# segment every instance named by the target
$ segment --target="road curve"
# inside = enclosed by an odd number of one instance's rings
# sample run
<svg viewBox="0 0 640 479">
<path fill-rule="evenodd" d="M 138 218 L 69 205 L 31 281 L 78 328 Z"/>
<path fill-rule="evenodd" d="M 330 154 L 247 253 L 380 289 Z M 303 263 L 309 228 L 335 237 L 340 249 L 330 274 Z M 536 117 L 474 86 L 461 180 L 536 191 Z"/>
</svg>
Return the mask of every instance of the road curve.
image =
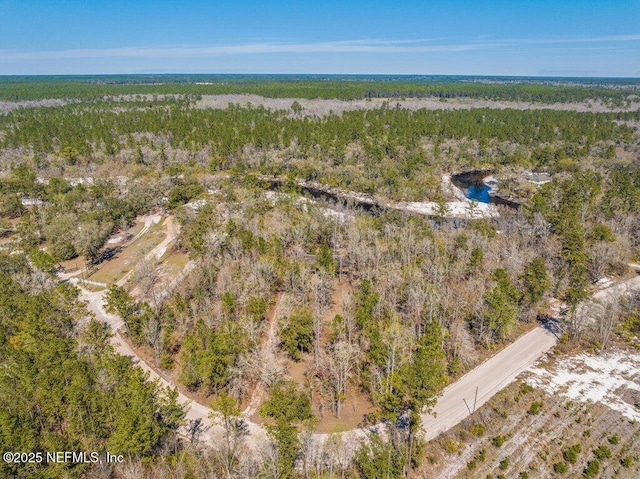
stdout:
<svg viewBox="0 0 640 479">
<path fill-rule="evenodd" d="M 158 381 L 162 387 L 176 388 L 174 384 L 166 377 L 161 374 L 137 355 L 135 351 L 123 338 L 121 331 L 124 326 L 123 320 L 119 316 L 105 312 L 103 301 L 104 291 L 92 292 L 81 289 L 80 299 L 86 301 L 89 310 L 93 312 L 97 319 L 110 325 L 113 331 L 111 343 L 116 353 L 131 357 L 138 366 L 149 375 L 149 379 Z M 210 408 L 202 404 L 198 403 L 179 393 L 176 401 L 186 409 L 186 419 L 191 421 L 200 420 L 202 424 L 204 439 L 210 440 L 222 432 L 222 428 L 214 423 L 209 416 Z M 248 423 L 251 442 L 266 440 L 266 433 L 258 424 Z"/>
</svg>

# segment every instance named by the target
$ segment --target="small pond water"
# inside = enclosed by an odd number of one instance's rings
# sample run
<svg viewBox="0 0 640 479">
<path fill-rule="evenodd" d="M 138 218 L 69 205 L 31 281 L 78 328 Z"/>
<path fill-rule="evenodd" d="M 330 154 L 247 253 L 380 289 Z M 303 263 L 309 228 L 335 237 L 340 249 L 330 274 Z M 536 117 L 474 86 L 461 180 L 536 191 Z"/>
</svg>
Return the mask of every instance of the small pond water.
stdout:
<svg viewBox="0 0 640 479">
<path fill-rule="evenodd" d="M 482 203 L 494 203 L 494 198 L 489 195 L 490 187 L 484 184 L 483 179 L 491 172 L 487 171 L 472 171 L 452 176 L 452 180 L 454 185 L 461 189 L 465 194 L 468 199 L 472 199 Z"/>
<path fill-rule="evenodd" d="M 490 187 L 481 183 L 469 186 L 465 190 L 465 196 L 469 199 L 476 200 L 482 203 L 491 203 L 493 198 L 489 195 Z"/>
<path fill-rule="evenodd" d="M 452 183 L 463 191 L 468 199 L 474 199 L 482 203 L 490 203 L 506 206 L 517 209 L 521 206 L 518 202 L 503 198 L 499 196 L 493 196 L 489 194 L 491 187 L 485 184 L 482 180 L 491 174 L 491 170 L 476 170 L 458 174 L 452 176 Z"/>
</svg>

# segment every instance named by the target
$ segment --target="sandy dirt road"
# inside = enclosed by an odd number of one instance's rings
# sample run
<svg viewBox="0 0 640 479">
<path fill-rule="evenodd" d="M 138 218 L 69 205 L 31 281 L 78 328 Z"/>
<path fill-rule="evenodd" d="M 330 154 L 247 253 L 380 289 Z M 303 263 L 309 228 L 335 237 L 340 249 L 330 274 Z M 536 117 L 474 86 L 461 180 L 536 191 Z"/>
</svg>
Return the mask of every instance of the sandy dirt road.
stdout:
<svg viewBox="0 0 640 479">
<path fill-rule="evenodd" d="M 506 387 L 556 344 L 558 337 L 547 328 L 540 326 L 529 332 L 446 388 L 431 414 L 422 415 L 427 440 L 431 440 L 459 423 L 470 415 L 471 411 L 478 409 L 498 392 Z M 595 310 L 597 305 L 620 297 L 633 291 L 640 291 L 640 275 L 612 285 L 593 294 L 591 298 L 580 305 L 578 310 Z M 629 265 L 640 274 L 640 268 L 636 269 L 634 265 Z"/>
<path fill-rule="evenodd" d="M 141 359 L 131 347 L 123 338 L 124 321 L 118 316 L 106 312 L 103 303 L 104 292 L 91 292 L 81 289 L 81 299 L 87 302 L 89 310 L 93 312 L 96 318 L 110 325 L 114 334 L 111 339 L 111 343 L 116 353 L 133 358 L 135 364 L 148 373 L 150 380 L 157 380 L 163 387 L 174 388 L 175 386 L 172 382 Z M 201 438 L 208 442 L 213 441 L 222 434 L 222 428 L 209 419 L 210 407 L 196 402 L 179 393 L 177 402 L 185 407 L 187 421 L 193 421 L 200 420 L 203 428 Z M 249 423 L 250 439 L 251 443 L 265 442 L 267 438 L 264 430 L 258 425 Z M 187 434 L 186 430 L 182 432 Z"/>
<path fill-rule="evenodd" d="M 484 404 L 498 392 L 515 380 L 517 376 L 528 368 L 546 352 L 550 350 L 557 342 L 556 336 L 543 327 L 538 326 L 446 388 L 434 409 L 434 415 L 423 413 L 422 418 L 427 440 L 431 440 L 456 425 L 469 416 L 474 409 L 474 401 L 476 410 Z"/>
<path fill-rule="evenodd" d="M 108 313 L 104 308 L 104 296 L 106 291 L 93 292 L 80 288 L 80 299 L 86 302 L 88 308 L 95 316 L 96 320 L 103 321 L 109 325 L 113 332 L 111 343 L 116 353 L 133 358 L 134 362 L 148 374 L 150 380 L 156 380 L 164 387 L 174 388 L 175 386 L 171 381 L 140 358 L 122 336 L 125 325 L 123 319 L 116 315 Z M 179 393 L 177 402 L 185 407 L 187 421 L 201 421 L 202 428 L 201 439 L 207 442 L 213 441 L 222 434 L 222 427 L 216 424 L 209 416 L 211 411 L 208 406 L 198 403 Z M 165 221 L 166 235 L 163 241 L 145 255 L 144 260 L 160 258 L 179 233 L 179 226 L 173 222 L 173 217 L 168 217 Z M 248 423 L 250 435 L 247 442 L 252 446 L 267 443 L 266 433 L 262 427 L 256 424 Z M 129 273 L 116 283 L 121 286 L 127 281 Z M 193 268 L 193 262 L 189 262 L 185 269 Z M 183 432 L 187 434 L 186 428 Z"/>
<path fill-rule="evenodd" d="M 155 215 L 147 215 L 139 218 L 143 223 L 143 228 L 132 238 L 120 246 L 123 249 L 132 244 L 143 236 L 148 231 L 152 224 L 159 222 L 162 217 L 157 214 Z M 66 280 L 73 280 L 88 272 L 89 268 L 86 266 L 78 270 L 69 273 L 65 272 L 58 274 L 58 278 Z M 98 286 L 106 287 L 107 284 L 83 279 L 84 282 Z M 170 242 L 175 238 L 175 234 L 172 235 L 169 231 L 167 237 L 171 236 Z M 171 225 L 173 225 L 173 219 L 170 217 L 167 219 L 171 218 Z M 72 281 L 75 285 L 78 282 Z"/>
</svg>

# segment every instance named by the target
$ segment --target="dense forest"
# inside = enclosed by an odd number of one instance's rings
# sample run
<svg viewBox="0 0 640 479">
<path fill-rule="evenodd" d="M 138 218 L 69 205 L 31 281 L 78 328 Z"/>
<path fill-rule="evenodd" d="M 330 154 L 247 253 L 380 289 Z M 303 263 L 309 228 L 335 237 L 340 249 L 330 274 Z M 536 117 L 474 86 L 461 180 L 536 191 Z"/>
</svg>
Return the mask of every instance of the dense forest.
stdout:
<svg viewBox="0 0 640 479">
<path fill-rule="evenodd" d="M 96 450 L 127 454 L 125 464 L 0 464 L 0 473 L 24 477 L 401 477 L 424 463 L 423 418 L 444 388 L 549 315 L 550 300 L 565 304 L 563 342 L 574 348 L 603 350 L 614 341 L 631 342 L 637 333 L 638 303 L 630 301 L 590 326 L 580 307 L 602 277 L 624 279 L 640 255 L 639 111 L 597 113 L 543 109 L 408 110 L 394 104 L 402 96 L 463 97 L 545 102 L 599 101 L 619 105 L 635 86 L 437 82 L 238 79 L 218 85 L 171 82 L 153 85 L 122 81 L 1 79 L 0 97 L 9 100 L 60 98 L 73 101 L 52 106 L 22 105 L 0 116 L 0 364 L 0 447 L 11 451 Z M 448 203 L 454 196 L 442 178 L 453 171 L 488 169 L 498 178 L 516 178 L 519 207 L 497 206 L 492 216 L 415 215 L 400 210 L 366 210 L 351 202 L 333 202 L 308 196 L 300 185 L 304 180 L 379 200 Z M 297 101 L 285 110 L 233 103 L 221 109 L 199 106 L 199 95 L 237 92 L 284 98 L 390 98 L 379 108 L 318 115 L 306 113 Z M 139 238 L 151 237 L 141 219 L 154 217 L 175 220 L 175 240 L 152 257 L 160 239 L 127 256 Z M 188 418 L 179 394 L 212 408 L 217 440 L 212 448 L 202 423 Z M 123 341 L 176 389 L 166 388 L 113 348 L 114 339 Z M 358 427 L 368 439 L 354 446 L 335 433 L 322 445 L 313 442 L 315 432 L 337 433 Z M 122 319 L 121 334 L 96 318 L 95 294 L 104 299 L 104 313 Z M 525 169 L 549 174 L 550 181 L 538 187 L 521 179 Z M 108 275 L 105 271 L 129 257 L 129 273 Z M 259 424 L 269 441 L 258 446 L 248 429 Z M 181 268 L 162 273 L 174 261 Z M 148 231 L 162 234 L 161 222 Z M 378 425 L 384 433 L 367 433 Z"/>
<path fill-rule="evenodd" d="M 116 76 L 30 77 L 8 76 L 0 77 L 0 99 L 6 100 L 61 99 L 98 99 L 105 96 L 146 94 L 159 95 L 191 95 L 245 93 L 278 98 L 327 98 L 349 100 L 367 98 L 433 97 L 442 98 L 490 98 L 498 100 L 551 103 L 558 102 L 576 102 L 599 99 L 609 103 L 621 105 L 633 98 L 638 86 L 637 81 L 621 79 L 594 79 L 590 81 L 582 79 L 549 79 L 546 83 L 537 78 L 501 79 L 497 77 L 457 77 L 369 76 L 327 76 L 259 75 L 148 75 Z"/>
<path fill-rule="evenodd" d="M 37 170 L 56 170 L 59 176 L 74 165 L 91 167 L 116 161 L 179 174 L 188 165 L 213 173 L 232 169 L 275 176 L 292 176 L 365 193 L 374 193 L 391 199 L 419 201 L 438 198 L 437 186 L 441 172 L 480 167 L 515 167 L 545 169 L 552 172 L 576 170 L 578 162 L 590 157 L 605 165 L 615 153 L 615 146 L 631 143 L 639 112 L 617 113 L 583 113 L 548 110 L 499 110 L 482 108 L 458 111 L 410 111 L 389 106 L 369 111 L 356 111 L 322 117 L 300 115 L 295 109 L 272 111 L 261 107 L 233 104 L 226 109 L 193 109 L 189 100 L 164 100 L 154 103 L 140 99 L 134 101 L 19 109 L 0 117 L 0 142 L 9 163 L 27 149 Z"/>
<path fill-rule="evenodd" d="M 96 321 L 86 321 L 87 313 L 78 301 L 77 289 L 64 284 L 56 285 L 52 278 L 31 267 L 23 257 L 1 252 L 0 257 L 1 278 L 0 299 L 0 355 L 4 371 L 0 378 L 0 432 L 3 451 L 49 451 L 108 450 L 118 454 L 134 454 L 140 458 L 171 454 L 177 439 L 177 431 L 185 412 L 175 403 L 175 395 L 152 382 L 128 358 L 115 354 L 108 341 L 111 332 Z M 18 477 L 55 477 L 76 476 L 90 469 L 91 464 L 51 464 L 11 462 L 3 461 L 0 469 L 3 475 Z"/>
</svg>

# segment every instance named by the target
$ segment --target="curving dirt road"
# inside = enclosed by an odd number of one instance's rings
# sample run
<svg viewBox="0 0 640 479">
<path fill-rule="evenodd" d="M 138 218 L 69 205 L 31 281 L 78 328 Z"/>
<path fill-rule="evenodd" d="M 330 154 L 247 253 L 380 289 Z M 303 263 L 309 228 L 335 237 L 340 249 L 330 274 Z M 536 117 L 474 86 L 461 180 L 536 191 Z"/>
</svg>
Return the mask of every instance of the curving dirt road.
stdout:
<svg viewBox="0 0 640 479">
<path fill-rule="evenodd" d="M 104 308 L 104 297 L 106 290 L 94 292 L 83 289 L 80 284 L 74 281 L 80 290 L 80 299 L 86 302 L 89 310 L 94 314 L 96 319 L 108 323 L 113 332 L 111 343 L 117 353 L 126 356 L 132 357 L 137 365 L 143 369 L 149 375 L 149 379 L 158 381 L 164 387 L 175 388 L 174 384 L 142 359 L 137 354 L 123 338 L 122 333 L 124 322 L 119 316 L 106 312 Z M 215 423 L 209 416 L 211 412 L 208 406 L 196 402 L 179 393 L 177 399 L 178 403 L 185 406 L 186 411 L 186 419 L 193 421 L 200 420 L 203 428 L 203 435 L 205 440 L 211 440 L 222 433 L 222 428 Z M 162 242 L 161 242 L 145 255 L 144 259 L 160 258 L 179 233 L 179 225 L 173 222 L 173 218 L 169 216 L 165 219 L 166 235 Z M 266 433 L 262 427 L 253 423 L 248 423 L 251 443 L 262 444 L 267 440 Z M 131 272 L 116 282 L 121 286 L 126 282 Z M 184 270 L 193 268 L 193 262 L 188 262 Z M 151 226 L 149 221 L 149 226 L 136 236 L 136 240 Z"/>
</svg>

